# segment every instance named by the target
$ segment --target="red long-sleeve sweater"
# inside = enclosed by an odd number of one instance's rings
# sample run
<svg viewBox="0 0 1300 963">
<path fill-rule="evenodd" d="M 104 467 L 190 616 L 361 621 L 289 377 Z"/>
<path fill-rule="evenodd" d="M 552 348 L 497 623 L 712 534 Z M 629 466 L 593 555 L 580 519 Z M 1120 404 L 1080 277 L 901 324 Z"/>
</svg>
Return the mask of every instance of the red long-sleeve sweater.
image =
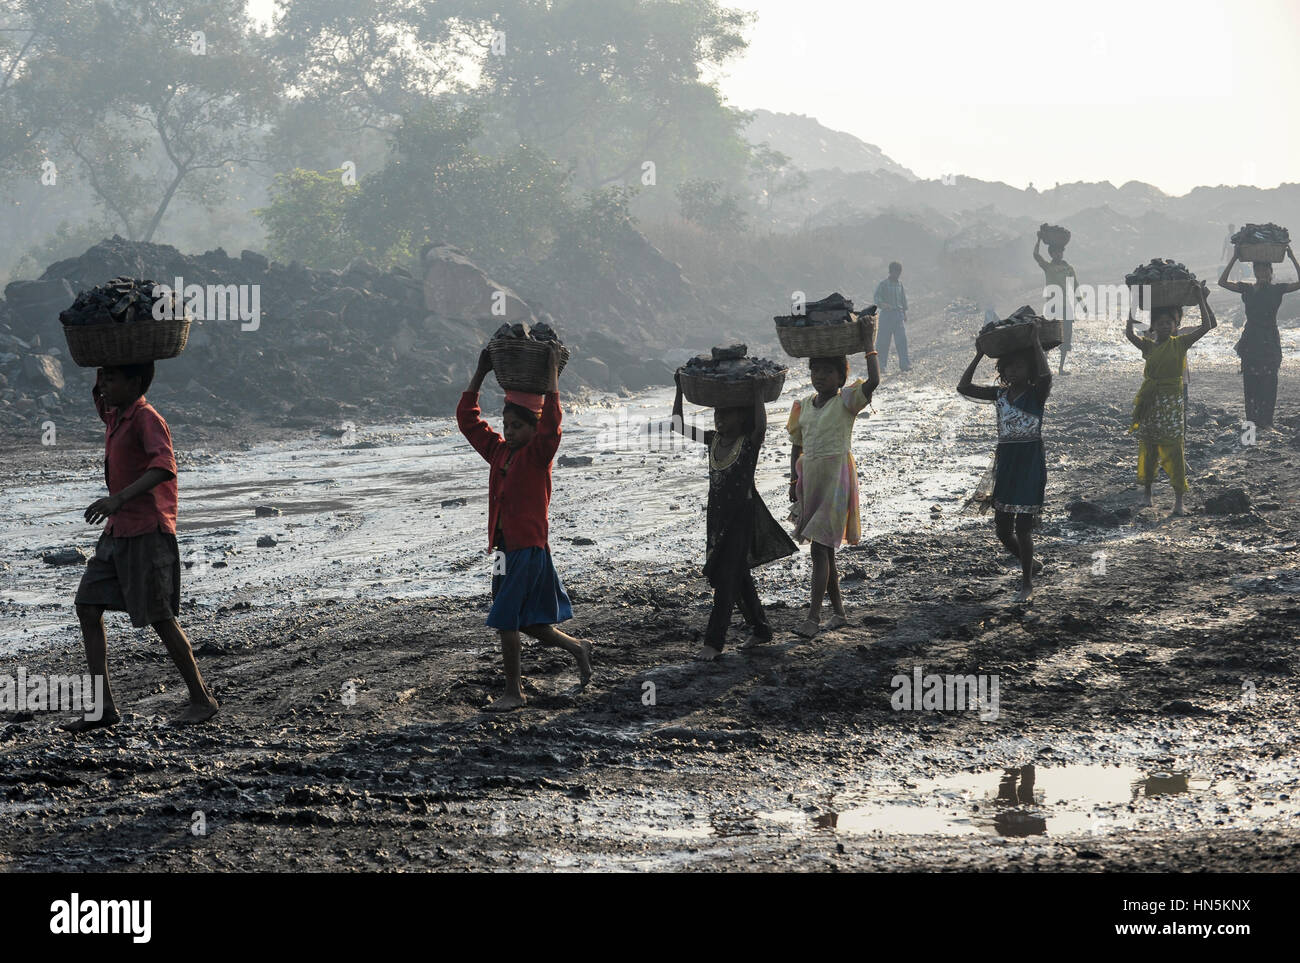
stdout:
<svg viewBox="0 0 1300 963">
<path fill-rule="evenodd" d="M 494 532 L 500 527 L 508 550 L 532 547 L 548 548 L 549 521 L 548 516 L 552 485 L 551 464 L 561 439 L 561 411 L 558 392 L 546 393 L 535 435 L 527 445 L 512 451 L 505 442 L 481 417 L 477 393 L 465 392 L 457 407 L 457 421 L 462 434 L 490 465 L 488 528 L 489 532 L 489 549 L 493 547 Z"/>
</svg>

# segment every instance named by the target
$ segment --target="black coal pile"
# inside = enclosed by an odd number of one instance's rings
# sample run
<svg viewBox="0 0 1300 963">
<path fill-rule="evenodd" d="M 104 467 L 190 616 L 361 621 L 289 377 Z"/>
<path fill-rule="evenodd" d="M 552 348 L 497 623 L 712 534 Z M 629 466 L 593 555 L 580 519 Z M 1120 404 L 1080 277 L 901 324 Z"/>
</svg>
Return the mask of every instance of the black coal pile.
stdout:
<svg viewBox="0 0 1300 963">
<path fill-rule="evenodd" d="M 788 370 L 785 366 L 767 359 L 747 357 L 747 344 L 737 344 L 726 347 L 714 347 L 710 354 L 700 354 L 688 360 L 683 368 L 692 375 L 730 381 L 759 378 L 766 379 L 779 375 Z"/>
<path fill-rule="evenodd" d="M 1161 281 L 1188 280 L 1196 280 L 1196 276 L 1182 263 L 1168 259 L 1154 258 L 1148 263 L 1140 266 L 1125 276 L 1125 281 L 1129 286 L 1150 284 Z"/>
<path fill-rule="evenodd" d="M 1008 317 L 994 322 L 988 322 L 982 326 L 980 334 L 997 328 L 1019 324 L 1032 323 L 1045 320 L 1030 306 L 1026 304 Z"/>
<path fill-rule="evenodd" d="M 1059 246 L 1063 247 L 1068 244 L 1071 238 L 1071 232 L 1065 227 L 1058 225 L 1052 225 L 1045 222 L 1039 226 L 1037 237 L 1050 246 Z"/>
<path fill-rule="evenodd" d="M 64 375 L 67 354 L 59 316 L 90 319 L 107 301 L 88 292 L 132 278 L 155 278 L 188 300 L 192 284 L 203 288 L 205 308 L 214 290 L 257 286 L 259 313 L 256 321 L 245 321 L 232 312 L 196 311 L 185 352 L 160 364 L 150 395 L 172 422 L 222 432 L 252 423 L 285 428 L 327 427 L 347 418 L 379 421 L 450 415 L 494 326 L 482 319 L 434 315 L 426 305 L 425 280 L 401 268 L 382 271 L 360 258 L 341 270 L 316 270 L 295 262 L 284 264 L 247 249 L 235 258 L 219 248 L 196 255 L 184 254 L 171 245 L 129 241 L 115 235 L 75 257 L 52 264 L 38 280 L 10 282 L 0 303 L 0 431 L 37 432 L 39 423 L 53 413 L 76 419 L 89 412 L 85 430 L 99 430 L 88 400 L 92 374 Z M 570 397 L 586 389 L 622 391 L 672 384 L 672 368 L 597 332 L 572 333 L 569 347 L 576 359 L 589 356 L 588 363 L 570 365 L 563 390 Z M 125 303 L 117 316 L 142 315 L 142 301 Z M 546 331 L 551 316 L 534 311 L 547 322 L 530 327 L 533 338 Z M 231 294 L 221 301 L 231 307 L 239 300 Z M 107 306 L 111 318 L 122 297 Z"/>
<path fill-rule="evenodd" d="M 1264 224 L 1246 224 L 1230 237 L 1233 244 L 1281 244 L 1286 245 L 1290 243 L 1289 232 L 1287 228 L 1271 223 Z"/>
<path fill-rule="evenodd" d="M 72 305 L 59 313 L 59 321 L 66 325 L 85 325 L 111 323 L 129 323 L 139 320 L 181 318 L 184 306 L 170 289 L 162 290 L 156 298 L 153 292 L 159 287 L 153 280 L 117 277 L 105 284 L 83 291 L 77 295 Z"/>
<path fill-rule="evenodd" d="M 543 322 L 531 325 L 521 322 L 511 324 L 503 324 L 492 335 L 493 340 L 501 338 L 513 338 L 560 343 L 558 335 L 550 325 Z"/>
<path fill-rule="evenodd" d="M 797 327 L 836 324 L 856 320 L 857 316 L 853 312 L 854 302 L 836 292 L 818 301 L 806 303 L 802 314 L 774 317 L 775 322 L 779 325 Z M 878 309 L 875 305 L 871 305 L 859 314 L 869 316 L 874 315 Z"/>
</svg>

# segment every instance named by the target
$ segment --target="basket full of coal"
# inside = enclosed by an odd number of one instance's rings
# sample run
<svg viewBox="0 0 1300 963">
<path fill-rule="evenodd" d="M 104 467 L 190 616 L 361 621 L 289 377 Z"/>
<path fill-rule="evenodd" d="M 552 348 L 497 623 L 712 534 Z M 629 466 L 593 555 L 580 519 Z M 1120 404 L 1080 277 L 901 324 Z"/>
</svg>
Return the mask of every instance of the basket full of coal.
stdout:
<svg viewBox="0 0 1300 963">
<path fill-rule="evenodd" d="M 986 324 L 981 330 L 976 343 L 977 349 L 987 356 L 997 358 L 1009 353 L 1033 347 L 1033 331 L 1038 330 L 1040 344 L 1045 351 L 1057 347 L 1063 342 L 1063 322 L 1059 320 L 1049 320 L 1037 314 L 1030 305 L 1025 305 L 1006 319 Z"/>
<path fill-rule="evenodd" d="M 559 371 L 563 370 L 569 358 L 569 351 L 560 341 L 558 335 L 550 325 L 540 323 L 531 325 L 521 322 L 501 325 L 494 333 L 487 347 L 498 382 L 503 389 L 542 393 L 548 390 L 548 371 L 550 344 L 560 345 Z"/>
<path fill-rule="evenodd" d="M 849 355 L 865 350 L 865 339 L 859 318 L 875 315 L 877 309 L 874 304 L 855 314 L 853 301 L 836 292 L 818 301 L 806 303 L 801 314 L 774 317 L 777 334 L 783 349 L 793 357 L 805 358 Z"/>
<path fill-rule="evenodd" d="M 1069 242 L 1071 238 L 1071 232 L 1065 227 L 1044 222 L 1039 228 L 1037 234 L 1038 239 L 1052 247 L 1064 248 Z"/>
<path fill-rule="evenodd" d="M 1199 293 L 1205 285 L 1182 263 L 1169 259 L 1153 258 L 1149 263 L 1139 266 L 1125 277 L 1126 285 L 1131 289 L 1137 289 L 1138 306 L 1144 309 L 1189 306 L 1199 304 Z"/>
<path fill-rule="evenodd" d="M 788 368 L 766 358 L 748 358 L 746 344 L 737 344 L 726 347 L 713 347 L 710 354 L 704 354 L 691 358 L 678 372 L 683 395 L 692 404 L 716 408 L 752 406 L 758 396 L 765 402 L 772 402 L 778 399 L 783 388 Z"/>
<path fill-rule="evenodd" d="M 1284 227 L 1270 222 L 1266 224 L 1247 224 L 1231 236 L 1231 240 L 1234 245 L 1237 258 L 1242 261 L 1279 263 L 1284 260 L 1286 250 L 1290 243 L 1289 231 Z"/>
<path fill-rule="evenodd" d="M 174 292 L 167 291 L 156 297 L 154 293 L 159 287 L 153 280 L 117 277 L 106 283 L 81 292 L 70 307 L 61 312 L 59 317 L 72 360 L 81 367 L 136 364 L 176 357 L 185 349 L 192 321 Z"/>
</svg>

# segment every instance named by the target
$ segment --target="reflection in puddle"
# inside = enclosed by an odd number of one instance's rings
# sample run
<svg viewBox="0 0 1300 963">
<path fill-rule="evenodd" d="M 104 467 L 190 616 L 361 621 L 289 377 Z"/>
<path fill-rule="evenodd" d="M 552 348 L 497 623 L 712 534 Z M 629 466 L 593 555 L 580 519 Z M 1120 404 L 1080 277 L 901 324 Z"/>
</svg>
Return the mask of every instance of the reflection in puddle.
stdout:
<svg viewBox="0 0 1300 963">
<path fill-rule="evenodd" d="M 688 814 L 639 821 L 628 831 L 653 837 L 689 841 L 787 833 L 850 835 L 994 835 L 1013 838 L 1048 835 L 1068 836 L 1137 826 L 1133 805 L 1141 800 L 1179 794 L 1203 794 L 1210 802 L 1219 804 L 1236 791 L 1230 782 L 1215 783 L 1185 772 L 1146 772 L 1130 766 L 1077 765 L 1050 767 L 1025 766 L 904 783 L 901 790 L 882 789 L 836 794 L 819 792 L 800 809 L 714 812 L 705 817 Z"/>
<path fill-rule="evenodd" d="M 871 793 L 865 800 L 860 794 L 843 797 L 838 805 L 829 796 L 819 812 L 780 811 L 760 813 L 762 820 L 792 827 L 845 834 L 958 835 L 981 833 L 1011 837 L 1096 832 L 1102 823 L 1116 825 L 1132 823 L 1109 812 L 1116 807 L 1123 809 L 1139 798 L 1210 790 L 1210 781 L 1185 773 L 1158 772 L 1146 774 L 1133 767 L 1084 765 L 1053 767 L 1027 765 L 1003 770 L 918 781 L 912 791 Z M 845 800 L 860 804 L 844 806 Z M 1214 788 L 1223 793 L 1223 783 Z"/>
</svg>

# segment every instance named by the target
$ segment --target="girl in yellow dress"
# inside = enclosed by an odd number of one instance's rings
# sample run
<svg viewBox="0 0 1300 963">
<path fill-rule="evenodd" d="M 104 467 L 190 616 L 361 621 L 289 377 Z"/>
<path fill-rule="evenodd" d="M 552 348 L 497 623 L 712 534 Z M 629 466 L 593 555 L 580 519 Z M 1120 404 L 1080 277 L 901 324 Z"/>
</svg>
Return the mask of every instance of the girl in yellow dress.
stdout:
<svg viewBox="0 0 1300 963">
<path fill-rule="evenodd" d="M 1203 287 L 1198 289 L 1201 326 L 1185 334 L 1173 334 L 1182 319 L 1182 307 L 1157 307 L 1152 310 L 1150 331 L 1155 337 L 1138 337 L 1134 331 L 1136 321 L 1131 312 L 1126 327 L 1126 338 L 1141 351 L 1146 360 L 1142 384 L 1134 400 L 1131 432 L 1137 432 L 1140 444 L 1137 472 L 1139 483 L 1144 486 L 1146 505 L 1152 505 L 1152 489 L 1158 466 L 1165 470 L 1175 494 L 1174 515 L 1183 515 L 1183 497 L 1188 488 L 1184 450 L 1185 425 L 1183 380 L 1187 350 L 1217 324 Z"/>
<path fill-rule="evenodd" d="M 814 394 L 794 403 L 787 426 L 792 445 L 790 499 L 795 505 L 796 539 L 810 542 L 813 567 L 808 617 L 794 629 L 798 634 L 812 638 L 820 629 L 823 598 L 829 593 L 834 614 L 827 628 L 838 628 L 846 623 L 834 553 L 843 540 L 856 545 L 861 535 L 856 465 L 851 452 L 852 431 L 857 415 L 867 407 L 880 380 L 878 357 L 875 347 L 876 318 L 863 317 L 868 377 L 847 387 L 848 357 L 810 358 L 810 373 Z"/>
</svg>

